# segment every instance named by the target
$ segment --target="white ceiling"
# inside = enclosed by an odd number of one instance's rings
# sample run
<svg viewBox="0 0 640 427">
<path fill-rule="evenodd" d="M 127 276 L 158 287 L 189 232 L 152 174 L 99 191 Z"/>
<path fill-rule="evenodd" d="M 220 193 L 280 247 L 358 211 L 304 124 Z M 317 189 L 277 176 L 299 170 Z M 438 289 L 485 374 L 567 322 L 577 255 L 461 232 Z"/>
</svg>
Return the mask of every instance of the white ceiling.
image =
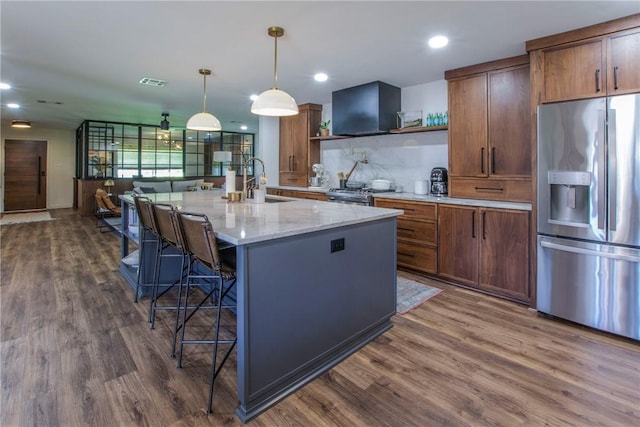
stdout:
<svg viewBox="0 0 640 427">
<path fill-rule="evenodd" d="M 273 80 L 274 43 L 266 28 L 275 25 L 284 27 L 286 35 L 278 40 L 278 86 L 292 95 L 298 103 L 331 103 L 331 91 L 380 80 L 403 88 L 442 79 L 445 70 L 525 53 L 524 41 L 640 12 L 639 1 L 408 1 L 42 1 L 1 1 L 0 6 L 0 80 L 12 84 L 14 89 L 0 92 L 3 125 L 13 119 L 32 120 L 34 127 L 75 129 L 85 119 L 152 124 L 160 124 L 162 111 L 170 112 L 171 126 L 183 127 L 190 116 L 201 110 L 203 81 L 197 70 L 204 67 L 214 72 L 207 80 L 207 110 L 220 118 L 224 130 L 237 131 L 241 123 L 248 124 L 250 132 L 257 132 L 257 117 L 251 114 L 249 95 L 270 88 Z M 426 47 L 426 40 L 437 33 L 450 37 L 449 47 L 436 51 Z M 168 81 L 164 88 L 145 86 L 138 83 L 144 76 Z M 331 76 L 326 83 L 315 83 L 311 76 L 320 70 Z M 8 101 L 22 104 L 20 111 L 6 108 Z"/>
</svg>

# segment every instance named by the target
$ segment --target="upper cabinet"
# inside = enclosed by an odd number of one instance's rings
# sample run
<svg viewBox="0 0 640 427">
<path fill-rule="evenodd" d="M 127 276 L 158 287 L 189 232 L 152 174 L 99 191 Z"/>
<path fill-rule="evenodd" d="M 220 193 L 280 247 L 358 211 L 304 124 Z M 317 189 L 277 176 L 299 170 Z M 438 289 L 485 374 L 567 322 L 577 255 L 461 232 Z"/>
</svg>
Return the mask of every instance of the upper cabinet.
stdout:
<svg viewBox="0 0 640 427">
<path fill-rule="evenodd" d="M 636 92 L 640 91 L 640 29 L 632 32 L 610 37 L 609 39 L 608 62 L 610 72 L 614 74 L 607 79 L 607 91 L 609 95 Z"/>
<path fill-rule="evenodd" d="M 299 106 L 299 114 L 292 116 L 280 117 L 279 173 L 280 185 L 307 187 L 311 172 L 311 168 L 314 163 L 319 163 L 320 157 L 320 142 L 310 140 L 311 136 L 317 134 L 322 114 L 322 106 L 315 104 L 305 104 Z"/>
<path fill-rule="evenodd" d="M 456 197 L 468 197 L 481 199 L 529 202 L 531 197 L 531 168 L 529 74 L 528 55 L 447 71 L 444 75 L 448 82 L 449 128 L 449 168 L 450 182 L 449 195 Z"/>
<path fill-rule="evenodd" d="M 537 97 L 536 104 L 607 96 L 620 94 L 640 92 L 640 18 L 640 14 L 572 31 L 527 42 L 526 46 L 531 55 L 532 71 L 532 93 Z"/>
</svg>

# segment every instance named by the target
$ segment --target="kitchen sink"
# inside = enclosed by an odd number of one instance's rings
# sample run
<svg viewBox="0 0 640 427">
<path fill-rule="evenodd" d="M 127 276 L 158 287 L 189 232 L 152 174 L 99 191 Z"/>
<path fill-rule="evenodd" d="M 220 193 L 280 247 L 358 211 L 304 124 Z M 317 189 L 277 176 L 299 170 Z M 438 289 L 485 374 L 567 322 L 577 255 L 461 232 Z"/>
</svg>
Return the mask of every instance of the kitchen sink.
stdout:
<svg viewBox="0 0 640 427">
<path fill-rule="evenodd" d="M 265 197 L 265 203 L 277 203 L 286 202 L 290 202 L 291 200 L 282 199 L 269 197 Z"/>
</svg>

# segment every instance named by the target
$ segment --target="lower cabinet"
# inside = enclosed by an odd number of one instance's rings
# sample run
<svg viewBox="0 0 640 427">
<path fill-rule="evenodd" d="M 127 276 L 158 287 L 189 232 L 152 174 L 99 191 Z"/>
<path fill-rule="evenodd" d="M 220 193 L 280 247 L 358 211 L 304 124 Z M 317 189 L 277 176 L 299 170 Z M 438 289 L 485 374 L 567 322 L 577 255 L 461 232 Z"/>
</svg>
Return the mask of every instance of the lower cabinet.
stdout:
<svg viewBox="0 0 640 427">
<path fill-rule="evenodd" d="M 447 205 L 442 204 L 438 208 L 438 226 L 439 234 L 438 249 L 439 275 L 444 278 L 498 295 L 524 302 L 530 302 L 529 271 L 529 231 L 530 213 L 526 211 Z"/>
<path fill-rule="evenodd" d="M 310 191 L 289 190 L 272 188 L 267 188 L 267 194 L 276 195 L 278 196 L 289 197 L 307 199 L 323 201 L 328 201 L 328 197 L 325 193 Z"/>
<path fill-rule="evenodd" d="M 432 274 L 436 274 L 438 270 L 438 240 L 437 221 L 438 205 L 434 203 L 415 202 L 392 199 L 375 198 L 375 207 L 398 209 L 404 210 L 404 214 L 397 218 L 397 266 Z"/>
</svg>

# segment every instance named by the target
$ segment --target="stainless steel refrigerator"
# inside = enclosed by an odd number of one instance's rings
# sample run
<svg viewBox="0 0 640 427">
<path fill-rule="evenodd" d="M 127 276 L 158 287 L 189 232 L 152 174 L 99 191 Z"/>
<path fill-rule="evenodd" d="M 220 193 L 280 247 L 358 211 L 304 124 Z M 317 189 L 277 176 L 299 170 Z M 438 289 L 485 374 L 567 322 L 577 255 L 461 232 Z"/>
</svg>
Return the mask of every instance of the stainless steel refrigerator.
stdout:
<svg viewBox="0 0 640 427">
<path fill-rule="evenodd" d="M 640 340 L 640 93 L 603 98 L 546 104 L 538 106 L 537 269 L 537 307 L 538 311 L 634 339 Z"/>
</svg>

